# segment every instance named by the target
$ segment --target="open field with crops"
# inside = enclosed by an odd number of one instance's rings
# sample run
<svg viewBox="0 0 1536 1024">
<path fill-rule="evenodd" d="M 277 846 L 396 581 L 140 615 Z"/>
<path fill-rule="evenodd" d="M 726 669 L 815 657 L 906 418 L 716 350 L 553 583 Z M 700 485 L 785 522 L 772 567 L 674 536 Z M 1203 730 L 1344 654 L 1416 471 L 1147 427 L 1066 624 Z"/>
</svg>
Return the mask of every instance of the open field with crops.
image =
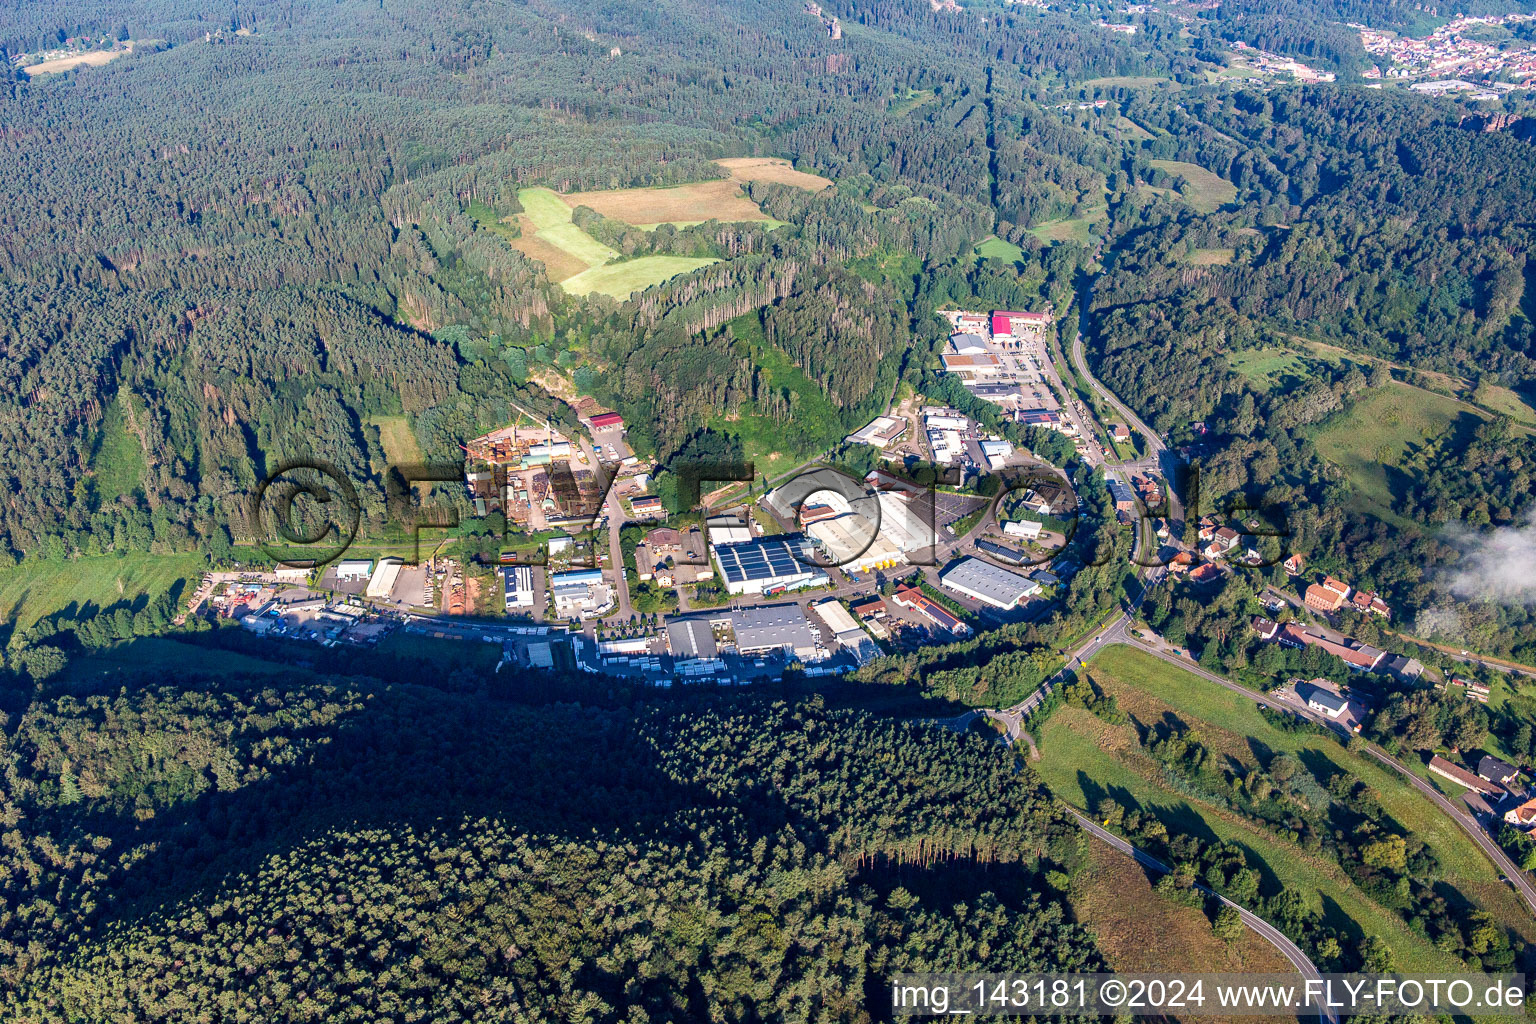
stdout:
<svg viewBox="0 0 1536 1024">
<path fill-rule="evenodd" d="M 559 197 L 571 209 L 586 206 L 603 215 L 638 227 L 653 228 L 665 223 L 683 226 L 700 223 L 713 219 L 725 222 L 774 222 L 743 194 L 739 182 L 730 178 L 663 188 L 641 188 L 570 193 Z"/>
<path fill-rule="evenodd" d="M 817 174 L 796 170 L 788 160 L 775 158 L 750 157 L 721 159 L 714 162 L 728 171 L 733 179 L 739 181 L 762 181 L 785 184 L 817 192 L 834 184 L 831 180 Z"/>
</svg>

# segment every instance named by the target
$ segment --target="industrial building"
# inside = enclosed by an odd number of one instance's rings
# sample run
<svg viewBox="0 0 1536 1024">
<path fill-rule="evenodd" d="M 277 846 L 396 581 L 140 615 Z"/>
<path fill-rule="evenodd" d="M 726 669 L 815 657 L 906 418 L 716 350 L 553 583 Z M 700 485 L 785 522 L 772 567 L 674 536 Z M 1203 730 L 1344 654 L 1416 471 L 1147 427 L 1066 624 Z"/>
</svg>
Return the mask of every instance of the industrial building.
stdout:
<svg viewBox="0 0 1536 1024">
<path fill-rule="evenodd" d="M 508 612 L 533 608 L 535 600 L 532 569 L 528 566 L 505 566 L 501 569 L 504 580 L 505 608 Z"/>
<path fill-rule="evenodd" d="M 373 565 L 372 560 L 344 560 L 336 564 L 336 577 L 338 581 L 368 579 L 372 573 Z"/>
<path fill-rule="evenodd" d="M 981 602 L 1003 610 L 1012 610 L 1022 601 L 1040 590 L 1039 584 L 1019 575 L 972 556 L 962 561 L 940 575 L 940 582 L 942 586 Z"/>
<path fill-rule="evenodd" d="M 847 442 L 870 445 L 882 450 L 901 439 L 908 429 L 908 421 L 904 418 L 889 416 L 879 416 L 867 425 L 846 438 Z"/>
<path fill-rule="evenodd" d="M 710 621 L 703 617 L 672 618 L 667 621 L 666 630 L 669 646 L 674 657 L 679 660 L 712 659 L 717 656 L 718 650 Z"/>
<path fill-rule="evenodd" d="M 806 539 L 800 535 L 784 535 L 760 540 L 712 545 L 712 552 L 722 580 L 730 594 L 758 594 L 813 585 L 826 581 L 826 573 L 810 561 L 805 552 Z"/>
<path fill-rule="evenodd" d="M 817 660 L 820 655 L 815 634 L 802 608 L 797 603 L 750 608 L 732 613 L 732 622 L 738 652 L 743 655 L 783 651 L 802 661 Z"/>
<path fill-rule="evenodd" d="M 372 599 L 387 599 L 392 591 L 403 564 L 398 558 L 384 558 L 379 561 L 377 567 L 371 575 L 365 591 L 365 597 Z"/>
<path fill-rule="evenodd" d="M 601 570 L 578 570 L 550 574 L 550 588 L 556 614 L 563 616 L 586 616 L 601 613 L 613 604 L 612 589 L 604 582 Z"/>
</svg>

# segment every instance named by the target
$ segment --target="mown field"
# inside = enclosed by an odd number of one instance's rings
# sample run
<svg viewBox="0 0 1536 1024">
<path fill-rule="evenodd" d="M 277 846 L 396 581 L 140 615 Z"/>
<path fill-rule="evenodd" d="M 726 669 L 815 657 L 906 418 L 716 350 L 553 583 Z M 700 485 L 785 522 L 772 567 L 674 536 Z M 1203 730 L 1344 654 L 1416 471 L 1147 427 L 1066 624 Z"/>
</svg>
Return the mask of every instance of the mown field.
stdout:
<svg viewBox="0 0 1536 1024">
<path fill-rule="evenodd" d="M 657 223 L 644 223 L 630 218 L 656 218 L 666 221 L 668 213 L 701 213 L 707 205 L 696 190 L 703 185 L 664 189 L 637 189 L 581 193 L 564 196 L 544 188 L 521 189 L 518 198 L 525 210 L 516 218 L 522 235 L 508 240 L 515 248 L 545 264 L 547 274 L 570 294 L 583 295 L 598 293 L 625 300 L 631 294 L 717 261 L 710 259 L 655 255 L 621 260 L 621 254 L 582 231 L 571 220 L 575 205 L 586 205 L 602 213 L 641 226 L 655 227 Z M 730 191 L 739 195 L 739 185 L 730 181 L 703 184 L 715 187 L 715 192 Z M 741 197 L 753 216 L 728 218 L 767 221 L 755 205 Z M 692 220 L 696 222 L 721 214 L 710 213 Z"/>
<path fill-rule="evenodd" d="M 1008 262 L 1018 262 L 1024 258 L 1024 252 L 1021 247 L 994 236 L 989 236 L 977 245 L 974 250 L 977 256 L 981 258 L 1001 260 Z"/>
<path fill-rule="evenodd" d="M 129 50 L 96 51 L 42 62 L 23 68 L 27 74 L 32 75 L 60 73 L 84 66 L 103 66 L 126 54 Z"/>
<path fill-rule="evenodd" d="M 1267 391 L 1285 383 L 1290 378 L 1304 378 L 1309 375 L 1305 361 L 1294 351 L 1278 347 L 1267 347 L 1228 352 L 1225 359 L 1234 371 L 1246 377 L 1256 386 Z"/>
<path fill-rule="evenodd" d="M 1180 161 L 1152 160 L 1149 164 L 1172 175 L 1183 177 L 1190 183 L 1192 191 L 1183 197 L 1189 205 L 1203 212 L 1211 212 L 1236 199 L 1237 190 L 1234 185 L 1210 171 L 1193 163 Z"/>
<path fill-rule="evenodd" d="M 1078 921 L 1094 931 L 1099 946 L 1115 971 L 1127 973 L 1232 972 L 1287 973 L 1294 970 L 1275 947 L 1249 930 L 1230 944 L 1213 933 L 1210 921 L 1201 909 L 1182 906 L 1155 894 L 1147 870 L 1101 841 L 1089 838 L 1086 867 L 1074 877 L 1069 900 Z"/>
<path fill-rule="evenodd" d="M 620 299 L 628 298 L 631 293 L 663 282 L 673 277 L 702 268 L 719 261 L 689 257 L 652 255 L 594 267 L 561 282 L 561 286 L 571 294 L 584 295 L 596 292 Z"/>
<path fill-rule="evenodd" d="M 1113 646 L 1096 654 L 1089 665 L 1090 676 L 1107 692 L 1114 693 L 1124 710 L 1143 723 L 1156 722 L 1169 713 L 1198 726 L 1206 745 L 1234 763 L 1250 767 L 1258 763 L 1257 751 L 1294 754 L 1316 774 L 1344 773 L 1367 783 L 1376 793 L 1385 811 L 1432 849 L 1441 863 L 1444 880 L 1528 939 L 1536 938 L 1536 923 L 1515 894 L 1499 880 L 1499 872 L 1458 825 L 1431 804 L 1398 775 L 1361 754 L 1351 753 L 1332 738 L 1308 732 L 1288 733 L 1273 726 L 1248 699 L 1127 646 Z"/>
<path fill-rule="evenodd" d="M 1222 266 L 1231 264 L 1235 256 L 1235 250 L 1231 248 L 1220 247 L 1218 248 L 1198 248 L 1191 251 L 1187 258 L 1190 264 L 1196 266 Z"/>
<path fill-rule="evenodd" d="M 1086 246 L 1090 244 L 1092 235 L 1092 225 L 1102 219 L 1108 207 L 1093 207 L 1082 217 L 1061 219 L 1043 222 L 1030 229 L 1030 233 L 1045 243 L 1071 242 Z"/>
<path fill-rule="evenodd" d="M 764 181 L 789 185 L 817 192 L 832 185 L 831 179 L 812 173 L 796 170 L 790 161 L 778 158 L 747 157 L 722 159 L 715 162 L 730 173 L 731 177 L 738 181 Z"/>
<path fill-rule="evenodd" d="M 739 181 L 728 178 L 663 188 L 642 188 L 571 193 L 559 197 L 571 209 L 586 206 L 603 215 L 639 227 L 652 229 L 666 223 L 685 227 L 713 219 L 725 222 L 766 222 L 777 224 L 742 193 Z"/>
<path fill-rule="evenodd" d="M 392 465 L 406 465 L 421 464 L 423 460 L 422 452 L 405 416 L 380 416 L 374 417 L 369 421 L 380 429 L 380 441 L 386 457 Z"/>
<path fill-rule="evenodd" d="M 184 580 L 191 580 L 182 590 L 189 595 L 202 571 L 203 559 L 198 554 L 164 555 L 135 553 L 124 555 L 101 555 L 56 562 L 37 559 L 27 560 L 14 567 L 0 569 L 0 619 L 23 630 L 41 618 L 61 609 L 87 607 L 102 608 L 143 595 L 158 596 Z"/>
</svg>

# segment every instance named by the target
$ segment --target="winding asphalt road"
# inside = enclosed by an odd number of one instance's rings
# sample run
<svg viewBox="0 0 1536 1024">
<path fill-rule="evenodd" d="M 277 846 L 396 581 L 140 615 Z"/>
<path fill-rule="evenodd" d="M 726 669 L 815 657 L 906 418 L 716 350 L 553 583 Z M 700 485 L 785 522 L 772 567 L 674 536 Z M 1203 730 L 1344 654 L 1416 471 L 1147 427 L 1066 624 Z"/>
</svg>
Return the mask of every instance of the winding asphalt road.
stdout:
<svg viewBox="0 0 1536 1024">
<path fill-rule="evenodd" d="M 1275 947 L 1297 970 L 1306 980 L 1321 979 L 1321 974 L 1313 963 L 1299 947 L 1282 932 L 1258 916 L 1197 881 L 1194 888 L 1215 898 L 1223 905 L 1235 909 L 1246 926 Z M 1101 827 L 1077 809 L 1067 806 L 1067 810 L 1084 830 L 1144 866 L 1163 875 L 1172 870 L 1161 861 Z M 1319 1009 L 1319 1018 L 1331 1024 L 1338 1018 L 1327 1009 Z"/>
<path fill-rule="evenodd" d="M 1464 830 L 1517 890 L 1532 911 L 1536 914 L 1536 887 L 1524 871 L 1517 866 L 1468 812 L 1446 797 L 1428 782 L 1374 744 L 1366 746 L 1366 753 L 1380 763 L 1396 772 Z M 1106 638 L 1102 643 L 1126 643 L 1199 677 L 1253 700 L 1260 705 L 1294 714 L 1326 727 L 1335 728 L 1330 721 L 1303 705 L 1282 701 L 1211 672 L 1157 644 L 1130 640 L 1123 632 L 1113 640 Z"/>
</svg>

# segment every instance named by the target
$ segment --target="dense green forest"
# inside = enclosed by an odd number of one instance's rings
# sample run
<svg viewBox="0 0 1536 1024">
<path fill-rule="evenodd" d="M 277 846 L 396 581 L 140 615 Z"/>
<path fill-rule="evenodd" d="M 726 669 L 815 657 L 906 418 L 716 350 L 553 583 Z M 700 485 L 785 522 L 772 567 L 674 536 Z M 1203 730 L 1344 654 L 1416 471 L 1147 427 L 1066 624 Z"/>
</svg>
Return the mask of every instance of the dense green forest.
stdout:
<svg viewBox="0 0 1536 1024">
<path fill-rule="evenodd" d="M 385 1015 L 483 1021 L 485 1014 L 589 1019 L 867 1019 L 886 973 L 899 970 L 1103 968 L 1091 935 L 1065 915 L 1043 875 L 1076 863 L 1079 835 L 1030 773 L 982 737 L 823 708 L 821 698 L 656 696 L 590 689 L 578 679 L 524 679 L 515 685 L 459 672 L 435 689 L 369 677 L 235 675 L 189 672 L 173 687 L 153 672 L 131 673 L 99 691 L 77 686 L 40 693 L 3 733 L 5 847 L 0 867 L 0 1000 L 6 1020 L 178 1020 L 193 1015 L 374 1021 Z"/>
<path fill-rule="evenodd" d="M 1203 502 L 1275 509 L 1312 565 L 1384 594 L 1395 618 L 1343 620 L 1364 641 L 1404 650 L 1392 627 L 1536 660 L 1536 609 L 1453 583 L 1482 539 L 1531 515 L 1536 353 L 1534 146 L 1515 132 L 1469 130 L 1458 102 L 1359 87 L 1359 22 L 1405 32 L 1511 5 L 1482 0 L 1425 10 L 1382 0 L 1204 5 L 1185 22 L 1154 10 L 1130 37 L 1098 28 L 1098 6 L 937 8 L 926 0 L 827 0 L 839 38 L 797 0 L 220 2 L 0 0 L 0 45 L 10 57 L 85 35 L 136 43 L 111 64 L 50 76 L 0 71 L 0 475 L 0 562 L 188 550 L 230 562 L 261 532 L 248 503 L 266 474 L 295 459 L 325 462 L 356 484 L 364 530 L 387 528 L 385 418 L 404 422 L 426 458 L 453 462 L 465 440 L 526 410 L 572 427 L 578 395 L 620 411 L 672 508 L 690 504 L 677 471 L 685 461 L 820 456 L 904 391 L 952 404 L 1059 466 L 1076 459 L 1060 436 L 1011 424 L 938 371 L 942 307 L 1053 309 L 1066 347 L 1080 328 L 1093 372 L 1199 465 Z M 893 702 L 920 716 L 1020 700 L 1059 667 L 1063 647 L 1137 591 L 1102 475 L 1083 473 L 1077 571 L 1050 617 L 876 660 L 818 697 L 793 678 L 777 693 L 643 692 L 532 672 L 514 680 L 415 658 L 312 650 L 279 664 L 240 630 L 170 632 L 176 597 L 61 610 L 11 638 L 0 686 L 0 1018 L 21 1021 L 239 1019 L 852 1020 L 879 1016 L 878 980 L 897 969 L 1099 969 L 1105 958 L 1059 896 L 1083 842 L 1027 764 L 987 737 L 869 714 Z M 744 193 L 775 224 L 705 222 L 648 231 L 581 206 L 572 223 L 626 258 L 661 254 L 715 261 L 625 298 L 567 294 L 550 267 L 519 249 L 523 188 L 576 192 L 723 180 L 728 156 L 778 156 L 834 181 L 821 192 L 754 180 Z M 1257 647 L 1246 627 L 1260 585 L 1296 586 L 1277 569 L 1236 575 L 1204 593 L 1176 582 L 1151 589 L 1140 613 L 1205 664 L 1266 687 L 1295 674 L 1348 678 L 1331 655 Z M 1342 777 L 1332 800 L 1349 813 L 1278 820 L 1265 792 L 1227 795 L 1256 820 L 1301 831 L 1458 956 L 1448 902 L 1419 886 L 1423 849 Z M 1179 864 L 1178 899 L 1196 874 L 1246 895 L 1332 967 L 1381 966 L 1225 843 L 1193 841 L 1140 814 L 1125 830 Z M 1530 698 L 1489 709 L 1385 692 L 1375 736 L 1397 750 L 1498 741 L 1515 754 L 1536 754 Z M 1337 86 L 1207 81 L 1237 38 L 1339 70 Z M 1199 737 L 1160 731 L 1146 745 L 1173 779 L 1215 786 Z M 133 671 L 91 676 L 92 652 L 120 649 Z"/>
</svg>

